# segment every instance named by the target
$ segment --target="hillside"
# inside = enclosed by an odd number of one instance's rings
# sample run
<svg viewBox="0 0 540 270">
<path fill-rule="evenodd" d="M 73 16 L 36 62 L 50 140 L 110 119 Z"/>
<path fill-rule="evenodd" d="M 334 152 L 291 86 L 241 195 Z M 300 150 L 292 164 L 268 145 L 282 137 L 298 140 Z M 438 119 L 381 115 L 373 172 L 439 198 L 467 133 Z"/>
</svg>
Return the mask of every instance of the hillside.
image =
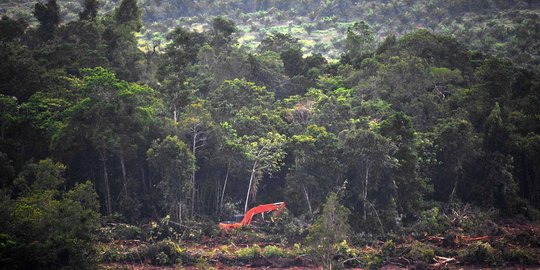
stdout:
<svg viewBox="0 0 540 270">
<path fill-rule="evenodd" d="M 540 50 L 540 4 L 535 1 L 448 1 L 436 0 L 382 1 L 352 1 L 348 0 L 328 1 L 317 0 L 311 1 L 200 1 L 140 0 L 140 5 L 145 28 L 139 37 L 143 43 L 150 43 L 154 40 L 165 42 L 167 33 L 179 25 L 197 31 L 209 30 L 212 17 L 223 16 L 233 20 L 240 30 L 237 34 L 239 45 L 255 50 L 263 38 L 272 33 L 290 34 L 299 40 L 306 54 L 321 53 L 329 59 L 338 59 L 344 46 L 344 37 L 348 27 L 357 22 L 363 20 L 369 24 L 379 40 L 389 35 L 402 35 L 420 28 L 424 28 L 443 34 L 453 36 L 473 49 L 499 56 L 508 57 L 518 64 L 538 65 L 540 61 L 538 54 Z M 33 20 L 31 12 L 34 2 L 26 0 L 0 2 L 0 13 Z M 80 1 L 59 1 L 64 22 L 75 20 L 82 7 Z M 100 12 L 104 14 L 110 12 L 118 1 L 102 0 L 100 4 Z"/>
</svg>

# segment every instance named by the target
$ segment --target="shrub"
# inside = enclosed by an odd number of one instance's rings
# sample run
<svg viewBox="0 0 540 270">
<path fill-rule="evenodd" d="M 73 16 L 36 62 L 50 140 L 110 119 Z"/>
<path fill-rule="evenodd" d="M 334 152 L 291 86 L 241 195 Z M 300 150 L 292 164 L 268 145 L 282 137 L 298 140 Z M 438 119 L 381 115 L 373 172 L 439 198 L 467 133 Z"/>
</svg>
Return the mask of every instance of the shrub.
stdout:
<svg viewBox="0 0 540 270">
<path fill-rule="evenodd" d="M 360 251 L 355 249 L 349 245 L 347 241 L 345 240 L 336 245 L 336 250 L 337 250 L 335 258 L 338 258 L 339 261 L 348 261 L 342 265 L 348 268 L 364 266 L 359 264 L 361 260 L 355 259 L 354 258 L 359 258 Z"/>
<path fill-rule="evenodd" d="M 535 208 L 531 206 L 528 206 L 527 209 L 527 215 L 533 222 L 537 222 L 540 221 L 540 209 Z"/>
<path fill-rule="evenodd" d="M 533 247 L 540 247 L 540 234 L 539 234 L 533 230 L 525 230 L 527 231 L 522 231 L 517 234 L 513 235 L 510 236 L 510 241 L 515 244 L 520 245 L 529 245 Z"/>
<path fill-rule="evenodd" d="M 507 262 L 518 263 L 520 264 L 531 265 L 537 264 L 540 260 L 540 255 L 537 254 L 532 251 L 521 248 L 505 248 L 502 255 L 503 259 Z"/>
<path fill-rule="evenodd" d="M 178 226 L 174 223 L 170 222 L 170 216 L 168 215 L 163 218 L 158 221 L 159 222 L 154 221 L 150 222 L 149 226 L 146 226 L 144 234 L 147 240 L 152 241 L 158 241 L 168 239 L 179 239 L 183 232 L 179 230 Z"/>
<path fill-rule="evenodd" d="M 114 227 L 112 234 L 114 239 L 127 240 L 131 240 L 135 239 L 140 240 L 142 236 L 142 230 L 138 227 L 133 225 L 127 224 L 118 224 L 118 225 Z"/>
<path fill-rule="evenodd" d="M 126 252 L 118 248 L 113 246 L 108 248 L 103 251 L 102 256 L 102 261 L 105 262 L 125 262 L 127 258 L 128 257 Z"/>
<path fill-rule="evenodd" d="M 98 239 L 103 242 L 110 242 L 114 240 L 132 240 L 136 239 L 139 240 L 143 238 L 143 233 L 142 229 L 134 225 L 127 224 L 123 223 L 116 224 L 110 224 L 107 226 L 100 228 L 98 232 Z"/>
<path fill-rule="evenodd" d="M 495 250 L 489 243 L 475 242 L 468 247 L 464 250 L 460 252 L 459 256 L 462 261 L 467 263 L 478 264 L 497 264 L 497 255 Z"/>
<path fill-rule="evenodd" d="M 268 231 L 271 234 L 280 236 L 280 240 L 283 244 L 287 244 L 287 240 L 296 239 L 301 239 L 305 236 L 306 230 L 306 226 L 303 222 L 289 214 L 288 210 L 286 209 L 278 215 L 274 216 L 275 220 L 274 226 L 270 227 Z"/>
<path fill-rule="evenodd" d="M 429 234 L 431 235 L 445 232 L 450 226 L 450 221 L 448 217 L 441 212 L 440 208 L 435 207 L 428 210 L 421 212 L 420 217 L 417 223 L 413 227 L 414 231 Z"/>
<path fill-rule="evenodd" d="M 286 252 L 281 248 L 273 245 L 267 245 L 269 246 L 265 246 L 262 253 L 264 257 L 269 258 L 273 258 L 284 257 L 286 256 Z"/>
<path fill-rule="evenodd" d="M 156 255 L 153 261 L 154 265 L 161 266 L 163 266 L 171 264 L 171 262 L 169 258 L 164 252 L 160 252 L 160 253 Z"/>
<path fill-rule="evenodd" d="M 5 226 L 1 228 L 0 247 L 0 268 L 7 269 L 80 268 L 89 268 L 96 262 L 97 254 L 95 237 L 94 233 L 99 227 L 98 199 L 90 181 L 78 184 L 68 192 L 62 193 L 51 188 L 64 181 L 56 176 L 63 169 L 63 165 L 46 160 L 32 167 L 39 179 L 32 186 L 33 190 L 23 196 L 6 203 L 12 213 L 3 217 Z"/>
<path fill-rule="evenodd" d="M 435 256 L 435 251 L 432 247 L 428 245 L 418 241 L 414 241 L 411 246 L 411 249 L 408 255 L 409 258 L 415 261 L 422 261 L 428 263 L 432 263 Z"/>
<path fill-rule="evenodd" d="M 318 217 L 313 225 L 309 228 L 309 232 L 307 240 L 311 246 L 315 256 L 323 263 L 325 268 L 332 268 L 336 263 L 333 258 L 337 251 L 335 245 L 347 239 L 350 231 L 350 228 L 348 222 L 348 218 L 350 211 L 339 203 L 337 195 L 335 193 L 331 193 L 323 206 L 322 214 Z"/>
<path fill-rule="evenodd" d="M 187 254 L 186 250 L 182 248 L 176 243 L 172 241 L 168 240 L 164 240 L 146 247 L 141 253 L 142 257 L 151 259 L 153 264 L 158 265 L 166 265 L 162 263 L 167 261 L 167 264 L 191 264 L 195 261 Z M 165 260 L 165 256 L 162 255 L 162 253 L 166 256 L 167 260 Z"/>
<path fill-rule="evenodd" d="M 246 262 L 250 261 L 261 256 L 261 249 L 260 247 L 255 245 L 255 246 L 238 249 L 235 253 L 237 259 L 241 261 Z"/>
</svg>

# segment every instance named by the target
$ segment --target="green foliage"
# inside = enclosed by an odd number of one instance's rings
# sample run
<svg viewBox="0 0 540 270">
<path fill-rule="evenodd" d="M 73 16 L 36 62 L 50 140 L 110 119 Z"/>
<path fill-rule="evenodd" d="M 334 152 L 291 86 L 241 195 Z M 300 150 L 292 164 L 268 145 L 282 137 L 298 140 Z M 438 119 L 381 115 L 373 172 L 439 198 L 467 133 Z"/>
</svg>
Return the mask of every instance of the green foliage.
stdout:
<svg viewBox="0 0 540 270">
<path fill-rule="evenodd" d="M 250 107 L 251 110 L 262 109 L 268 106 L 274 99 L 273 93 L 268 91 L 263 87 L 258 86 L 251 82 L 241 79 L 235 79 L 230 81 L 226 81 L 217 89 L 210 93 L 209 97 L 210 107 L 215 118 L 224 120 L 230 118 L 231 118 L 243 108 Z"/>
<path fill-rule="evenodd" d="M 224 46 L 229 45 L 232 40 L 231 35 L 237 31 L 237 27 L 233 21 L 226 18 L 220 16 L 213 19 L 212 24 L 212 38 L 211 43 L 213 47 L 217 48 L 221 48 Z"/>
<path fill-rule="evenodd" d="M 327 198 L 321 214 L 315 221 L 313 225 L 309 228 L 309 232 L 307 240 L 313 250 L 315 255 L 325 267 L 330 267 L 336 263 L 333 260 L 333 255 L 337 252 L 336 245 L 349 238 L 350 228 L 348 221 L 348 217 L 351 211 L 339 203 L 337 195 L 335 193 L 331 193 Z"/>
<path fill-rule="evenodd" d="M 409 252 L 407 256 L 411 259 L 415 261 L 421 261 L 427 263 L 432 263 L 435 257 L 435 251 L 433 248 L 426 244 L 418 241 L 414 241 L 411 246 L 411 250 Z"/>
<path fill-rule="evenodd" d="M 56 0 L 49 0 L 46 4 L 40 3 L 36 3 L 34 7 L 34 11 L 33 13 L 37 20 L 39 21 L 40 25 L 38 30 L 43 41 L 51 40 L 54 36 L 56 28 L 60 22 L 60 12 L 59 7 Z"/>
<path fill-rule="evenodd" d="M 99 3 L 98 0 L 85 0 L 84 3 L 84 7 L 83 11 L 79 13 L 79 16 L 80 20 L 95 20 L 96 16 L 97 16 Z"/>
<path fill-rule="evenodd" d="M 267 258 L 278 258 L 285 257 L 286 253 L 284 250 L 279 247 L 272 245 L 267 245 L 269 246 L 265 246 L 262 251 L 262 255 Z"/>
<path fill-rule="evenodd" d="M 0 33 L 2 33 L 2 37 L 0 37 L 0 40 L 5 42 L 6 41 L 12 41 L 21 37 L 24 33 L 27 24 L 24 20 L 20 19 L 18 20 L 14 20 L 5 15 L 3 15 L 0 21 Z"/>
<path fill-rule="evenodd" d="M 133 0 L 122 0 L 119 7 L 115 9 L 114 16 L 115 19 L 118 24 L 128 26 L 131 31 L 136 31 L 136 32 L 140 31 L 142 27 L 141 16 L 141 12 L 138 6 L 137 1 Z"/>
<path fill-rule="evenodd" d="M 98 200 L 91 182 L 78 184 L 65 194 L 59 194 L 57 187 L 65 181 L 59 174 L 63 172 L 63 164 L 53 163 L 49 160 L 45 160 L 36 165 L 31 166 L 35 180 L 30 191 L 20 196 L 11 203 L 5 205 L 11 207 L 9 215 L 5 216 L 7 226 L 2 228 L 3 241 L 2 256 L 5 260 L 6 266 L 27 268 L 60 267 L 90 267 L 95 263 L 96 255 L 94 234 L 99 226 Z"/>
<path fill-rule="evenodd" d="M 254 246 L 243 248 L 241 248 L 235 251 L 236 258 L 241 261 L 245 262 L 249 262 L 261 256 L 261 252 L 262 252 L 260 247 L 256 245 L 252 245 Z"/>
<path fill-rule="evenodd" d="M 187 253 L 186 250 L 181 247 L 176 243 L 169 240 L 164 240 L 150 245 L 140 252 L 143 258 L 149 258 L 152 260 L 152 264 L 160 266 L 176 264 L 181 264 L 183 263 L 188 264 L 193 262 L 191 258 Z"/>
<path fill-rule="evenodd" d="M 352 129 L 341 132 L 340 136 L 341 144 L 344 150 L 344 154 L 349 166 L 350 175 L 354 176 L 351 182 L 351 188 L 346 191 L 347 199 L 355 206 L 355 210 L 363 214 L 354 217 L 358 227 L 366 229 L 372 226 L 379 229 L 380 233 L 384 234 L 384 226 L 394 230 L 396 221 L 397 211 L 394 196 L 396 189 L 396 183 L 383 176 L 383 172 L 388 170 L 396 165 L 396 160 L 394 157 L 394 152 L 396 148 L 392 141 L 377 133 L 369 130 L 357 129 Z M 384 215 L 379 214 L 380 209 L 384 211 Z M 374 189 L 379 192 L 373 194 Z M 361 204 L 361 208 L 355 205 Z"/>
<path fill-rule="evenodd" d="M 514 263 L 518 263 L 522 265 L 532 265 L 537 264 L 540 256 L 539 255 L 534 253 L 534 251 L 525 249 L 526 248 L 521 248 L 517 247 L 519 248 L 505 248 L 502 253 L 502 257 L 505 261 Z"/>
<path fill-rule="evenodd" d="M 134 225 L 121 223 L 119 224 L 113 224 L 110 226 L 103 227 L 101 228 L 98 236 L 102 242 L 108 241 L 119 240 L 139 240 L 143 239 L 143 233 L 142 229 Z"/>
<path fill-rule="evenodd" d="M 172 216 L 173 220 L 180 222 L 182 221 L 182 213 L 186 206 L 185 197 L 192 184 L 188 181 L 195 162 L 193 154 L 189 150 L 185 143 L 180 140 L 175 136 L 168 136 L 161 141 L 154 141 L 152 145 L 147 152 L 148 159 L 150 163 L 162 177 L 162 181 L 157 185 L 161 196 L 160 203 L 165 211 Z"/>
<path fill-rule="evenodd" d="M 364 21 L 355 22 L 355 23 L 347 29 L 347 33 L 345 43 L 345 49 L 348 57 L 351 63 L 355 66 L 359 66 L 363 59 L 367 57 L 374 50 L 375 46 L 375 38 L 373 33 L 368 23 Z"/>
<path fill-rule="evenodd" d="M 427 233 L 425 234 L 431 235 L 445 232 L 450 226 L 450 219 L 445 215 L 441 211 L 439 207 L 435 207 L 424 211 L 420 213 L 420 217 L 416 224 L 414 225 L 415 231 L 420 232 Z"/>
<path fill-rule="evenodd" d="M 459 254 L 461 259 L 462 260 L 469 263 L 476 263 L 480 264 L 484 263 L 493 265 L 497 263 L 500 259 L 497 254 L 495 249 L 488 243 L 479 242 L 475 242 L 468 247 Z"/>
</svg>

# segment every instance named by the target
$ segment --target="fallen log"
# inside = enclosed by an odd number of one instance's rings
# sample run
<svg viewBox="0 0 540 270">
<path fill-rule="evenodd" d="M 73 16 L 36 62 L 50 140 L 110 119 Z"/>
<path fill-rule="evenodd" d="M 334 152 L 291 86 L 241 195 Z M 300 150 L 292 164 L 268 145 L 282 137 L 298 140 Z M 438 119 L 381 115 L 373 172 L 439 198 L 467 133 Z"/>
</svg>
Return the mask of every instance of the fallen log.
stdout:
<svg viewBox="0 0 540 270">
<path fill-rule="evenodd" d="M 451 262 L 456 261 L 456 259 L 454 258 L 450 258 L 438 256 L 435 257 L 436 264 L 435 262 L 432 266 L 436 268 L 439 268 L 446 267 L 447 264 Z"/>
</svg>

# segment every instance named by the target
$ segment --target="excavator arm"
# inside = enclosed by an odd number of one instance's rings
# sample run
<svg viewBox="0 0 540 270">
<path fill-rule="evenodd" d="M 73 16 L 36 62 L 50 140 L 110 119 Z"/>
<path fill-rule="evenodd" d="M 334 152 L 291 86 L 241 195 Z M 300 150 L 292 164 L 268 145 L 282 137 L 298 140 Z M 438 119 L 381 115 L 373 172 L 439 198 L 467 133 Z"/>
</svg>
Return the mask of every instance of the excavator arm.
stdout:
<svg viewBox="0 0 540 270">
<path fill-rule="evenodd" d="M 223 230 L 228 231 L 226 230 L 239 228 L 243 226 L 251 224 L 253 217 L 258 214 L 271 212 L 272 211 L 276 211 L 276 215 L 282 212 L 285 207 L 285 202 L 276 202 L 278 203 L 273 203 L 260 205 L 252 208 L 248 210 L 241 221 L 235 223 L 225 222 L 219 223 L 219 227 Z"/>
</svg>

